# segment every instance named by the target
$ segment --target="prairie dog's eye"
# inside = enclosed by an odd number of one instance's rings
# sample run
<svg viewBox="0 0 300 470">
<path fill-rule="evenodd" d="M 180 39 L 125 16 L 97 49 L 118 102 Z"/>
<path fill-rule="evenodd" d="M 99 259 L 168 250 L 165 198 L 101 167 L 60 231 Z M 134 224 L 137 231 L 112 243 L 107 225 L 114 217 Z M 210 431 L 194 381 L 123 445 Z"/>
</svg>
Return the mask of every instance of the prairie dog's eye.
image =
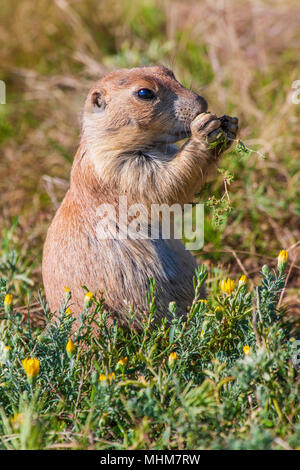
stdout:
<svg viewBox="0 0 300 470">
<path fill-rule="evenodd" d="M 137 95 L 140 99 L 146 100 L 150 100 L 154 98 L 155 96 L 153 92 L 149 89 L 145 88 L 141 88 L 143 89 L 138 90 Z"/>
</svg>

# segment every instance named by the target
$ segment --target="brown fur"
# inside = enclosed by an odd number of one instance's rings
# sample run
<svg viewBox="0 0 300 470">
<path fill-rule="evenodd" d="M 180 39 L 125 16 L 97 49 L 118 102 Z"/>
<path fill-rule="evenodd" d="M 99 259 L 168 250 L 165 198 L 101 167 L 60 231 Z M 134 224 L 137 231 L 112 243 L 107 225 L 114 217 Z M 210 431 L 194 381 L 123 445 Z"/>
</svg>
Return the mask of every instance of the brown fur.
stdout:
<svg viewBox="0 0 300 470">
<path fill-rule="evenodd" d="M 217 151 L 208 149 L 207 140 L 214 140 L 221 127 L 222 120 L 213 115 L 205 113 L 207 105 L 203 98 L 184 88 L 175 78 L 172 72 L 164 67 L 143 67 L 114 71 L 95 84 L 88 96 L 84 108 L 81 143 L 73 163 L 70 187 L 48 231 L 43 257 L 43 277 L 47 298 L 52 310 L 58 309 L 64 285 L 70 287 L 72 293 L 73 311 L 77 316 L 82 310 L 84 292 L 81 286 L 86 284 L 91 291 L 104 291 L 106 306 L 121 322 L 130 304 L 143 315 L 147 307 L 145 295 L 149 285 L 149 277 L 156 279 L 157 293 L 157 318 L 168 315 L 168 303 L 176 300 L 179 314 L 184 314 L 193 297 L 193 278 L 196 265 L 194 258 L 178 240 L 148 239 L 100 240 L 96 233 L 96 228 L 99 218 L 96 212 L 99 204 L 108 203 L 117 208 L 120 194 L 128 197 L 128 204 L 142 203 L 149 207 L 154 203 L 171 205 L 177 203 L 183 204 L 191 201 L 195 193 L 200 191 L 210 167 L 216 162 Z M 237 119 L 227 117 L 226 135 L 234 138 L 237 130 Z M 153 100 L 142 100 L 135 95 L 140 88 L 151 89 L 157 97 Z M 174 142 L 191 135 L 190 140 L 180 149 L 174 146 Z"/>
</svg>

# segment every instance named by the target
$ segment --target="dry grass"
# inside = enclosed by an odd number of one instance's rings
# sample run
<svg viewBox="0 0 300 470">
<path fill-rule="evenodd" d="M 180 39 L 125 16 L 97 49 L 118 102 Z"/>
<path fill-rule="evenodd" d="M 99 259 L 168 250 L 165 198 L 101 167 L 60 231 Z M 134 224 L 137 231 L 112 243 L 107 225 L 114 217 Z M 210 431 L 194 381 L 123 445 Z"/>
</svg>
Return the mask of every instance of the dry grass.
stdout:
<svg viewBox="0 0 300 470">
<path fill-rule="evenodd" d="M 291 83 L 299 78 L 300 9 L 298 0 L 278 1 L 200 1 L 196 2 L 162 1 L 105 2 L 101 0 L 42 0 L 34 2 L 30 0 L 1 1 L 0 38 L 5 45 L 0 51 L 2 78 L 7 84 L 7 105 L 0 108 L 0 141 L 2 153 L 0 163 L 0 229 L 8 227 L 12 216 L 20 215 L 20 226 L 16 237 L 36 263 L 36 281 L 40 283 L 40 256 L 47 227 L 67 187 L 71 162 L 79 140 L 80 112 L 85 95 L 91 83 L 112 68 L 150 63 L 163 63 L 174 69 L 178 79 L 202 93 L 207 99 L 211 110 L 219 114 L 229 113 L 240 117 L 241 137 L 250 148 L 257 148 L 267 156 L 266 161 L 253 154 L 241 161 L 230 153 L 221 165 L 235 175 L 235 181 L 230 187 L 230 196 L 234 208 L 225 226 L 218 229 L 212 227 L 208 216 L 205 250 L 208 263 L 218 264 L 231 271 L 243 271 L 254 280 L 263 263 L 271 258 L 282 248 L 289 249 L 291 262 L 287 287 L 282 302 L 299 307 L 300 267 L 300 223 L 299 163 L 300 140 L 299 127 L 300 105 L 291 104 Z M 212 194 L 223 194 L 223 182 L 221 176 L 208 185 L 202 199 Z"/>
</svg>

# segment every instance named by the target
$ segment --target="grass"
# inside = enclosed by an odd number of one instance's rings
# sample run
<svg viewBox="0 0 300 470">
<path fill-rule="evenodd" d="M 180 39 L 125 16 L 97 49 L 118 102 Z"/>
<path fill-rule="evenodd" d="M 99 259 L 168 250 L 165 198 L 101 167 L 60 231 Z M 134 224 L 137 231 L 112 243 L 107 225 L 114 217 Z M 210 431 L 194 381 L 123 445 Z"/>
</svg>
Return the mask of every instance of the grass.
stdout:
<svg viewBox="0 0 300 470">
<path fill-rule="evenodd" d="M 103 308 L 103 295 L 85 299 L 78 329 L 72 332 L 72 292 L 65 293 L 58 319 L 54 319 L 41 299 L 46 324 L 43 329 L 32 328 L 30 319 L 14 310 L 11 297 L 7 303 L 5 280 L 1 282 L 1 303 L 6 313 L 2 316 L 0 354 L 1 448 L 6 449 L 191 449 L 200 448 L 223 449 L 289 449 L 298 448 L 300 435 L 299 408 L 299 383 L 296 364 L 291 361 L 295 354 L 294 339 L 282 312 L 277 310 L 276 305 L 285 281 L 283 270 L 271 271 L 267 265 L 263 266 L 261 282 L 256 291 L 250 289 L 246 281 L 221 289 L 215 285 L 206 301 L 199 300 L 198 293 L 201 286 L 209 276 L 203 264 L 195 273 L 195 298 L 186 320 L 176 317 L 176 304 L 170 303 L 169 308 L 174 317 L 169 326 L 164 319 L 158 324 L 152 323 L 155 316 L 155 283 L 152 279 L 148 299 L 148 313 L 139 330 L 131 328 L 133 317 L 129 312 L 128 328 L 120 328 Z M 24 361 L 28 357 L 36 362 L 31 370 Z M 99 336 L 94 334 L 94 328 L 101 332 Z"/>
<path fill-rule="evenodd" d="M 0 254 L 1 302 L 8 291 L 14 296 L 14 312 L 0 322 L 2 343 L 11 347 L 3 361 L 0 392 L 2 448 L 148 448 L 294 448 L 300 445 L 297 400 L 297 371 L 291 364 L 291 337 L 295 337 L 299 321 L 300 253 L 299 124 L 300 106 L 291 103 L 292 83 L 299 78 L 300 9 L 297 1 L 226 1 L 223 6 L 205 0 L 190 2 L 139 0 L 107 3 L 101 0 L 41 1 L 1 1 L 0 36 L 6 47 L 1 49 L 1 80 L 6 81 L 7 105 L 0 105 L 0 218 L 1 250 Z M 102 323 L 100 340 L 92 338 L 85 318 L 82 338 L 72 336 L 77 354 L 70 360 L 65 351 L 72 321 L 61 312 L 61 325 L 56 325 L 45 305 L 40 312 L 41 254 L 47 228 L 67 188 L 71 164 L 79 141 L 80 115 L 84 98 L 91 84 L 113 68 L 158 63 L 170 66 L 181 82 L 206 97 L 211 112 L 239 116 L 241 142 L 222 158 L 218 172 L 199 197 L 206 205 L 205 242 L 203 250 L 195 255 L 200 265 L 205 264 L 207 270 L 208 304 L 196 304 L 187 324 L 162 325 L 139 332 L 121 330 L 115 325 L 105 327 L 105 315 L 98 298 L 96 319 Z M 220 295 L 218 282 L 229 274 L 237 281 L 242 273 L 248 276 L 247 296 L 240 289 L 233 307 L 234 296 Z M 21 361 L 29 354 L 37 355 L 42 368 L 34 384 L 29 386 Z M 276 270 L 276 257 L 281 248 L 289 251 L 289 261 L 284 280 Z M 116 379 L 101 385 L 98 376 L 115 372 Z M 169 366 L 168 357 L 173 350 L 179 356 L 173 366 Z M 232 337 L 228 333 L 226 321 L 234 315 Z M 127 367 L 117 368 L 118 361 L 127 355 Z M 156 303 L 149 298 L 149 320 Z M 250 324 L 255 312 L 259 316 L 255 329 Z M 224 315 L 215 314 L 218 298 Z M 261 274 L 263 264 L 270 265 L 270 273 Z M 244 357 L 243 346 L 251 346 L 251 354 Z"/>
</svg>

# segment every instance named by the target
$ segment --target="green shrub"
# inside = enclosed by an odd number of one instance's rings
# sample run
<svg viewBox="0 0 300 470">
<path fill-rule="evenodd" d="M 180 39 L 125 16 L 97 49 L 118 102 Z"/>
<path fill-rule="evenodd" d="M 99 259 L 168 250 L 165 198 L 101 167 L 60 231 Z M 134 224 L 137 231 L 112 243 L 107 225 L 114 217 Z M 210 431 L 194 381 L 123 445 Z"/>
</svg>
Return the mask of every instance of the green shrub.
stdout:
<svg viewBox="0 0 300 470">
<path fill-rule="evenodd" d="M 263 266 L 261 283 L 255 290 L 251 290 L 245 277 L 238 282 L 224 281 L 209 294 L 206 300 L 200 299 L 197 293 L 209 274 L 203 265 L 195 272 L 195 298 L 186 318 L 176 316 L 176 305 L 172 302 L 169 307 L 173 319 L 168 325 L 165 319 L 155 324 L 155 282 L 151 280 L 148 297 L 149 311 L 140 328 L 132 328 L 133 313 L 128 311 L 128 328 L 121 328 L 105 309 L 103 295 L 86 296 L 78 327 L 73 329 L 72 302 L 71 293 L 66 290 L 58 318 L 51 314 L 41 298 L 46 324 L 43 330 L 31 327 L 30 317 L 25 321 L 12 304 L 12 298 L 7 295 L 5 280 L 1 280 L 1 305 L 4 310 L 1 322 L 1 366 L 0 370 L 1 436 L 1 448 L 34 449 L 61 446 L 76 448 L 135 449 L 143 448 L 166 449 L 224 448 L 237 449 L 296 447 L 299 443 L 298 395 L 299 391 L 297 371 L 292 362 L 293 340 L 276 304 L 285 281 L 283 270 L 271 271 L 267 266 Z M 22 361 L 26 358 L 37 358 L 32 369 Z"/>
</svg>

